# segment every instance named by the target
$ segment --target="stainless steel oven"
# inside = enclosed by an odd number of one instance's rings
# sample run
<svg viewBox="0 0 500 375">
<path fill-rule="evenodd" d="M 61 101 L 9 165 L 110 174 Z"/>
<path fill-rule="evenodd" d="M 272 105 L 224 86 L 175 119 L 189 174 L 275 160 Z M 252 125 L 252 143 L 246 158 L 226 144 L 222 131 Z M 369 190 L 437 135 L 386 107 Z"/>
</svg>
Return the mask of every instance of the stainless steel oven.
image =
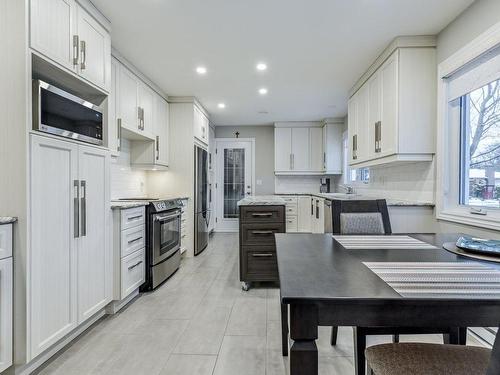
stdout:
<svg viewBox="0 0 500 375">
<path fill-rule="evenodd" d="M 153 247 L 153 251 L 152 264 L 153 266 L 163 261 L 168 258 L 180 249 L 181 227 L 181 209 L 175 209 L 173 210 L 153 215 L 153 231 L 152 235 Z"/>
<path fill-rule="evenodd" d="M 97 145 L 103 145 L 103 112 L 101 108 L 89 102 L 41 80 L 33 80 L 33 129 L 67 138 L 78 140 Z"/>
</svg>

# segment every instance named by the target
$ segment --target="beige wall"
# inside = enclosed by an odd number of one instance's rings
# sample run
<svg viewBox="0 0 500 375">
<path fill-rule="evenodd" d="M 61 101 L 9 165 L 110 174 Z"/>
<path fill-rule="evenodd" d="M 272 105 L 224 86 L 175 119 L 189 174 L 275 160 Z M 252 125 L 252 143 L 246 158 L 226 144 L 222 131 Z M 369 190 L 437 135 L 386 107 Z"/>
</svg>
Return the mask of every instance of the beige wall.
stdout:
<svg viewBox="0 0 500 375">
<path fill-rule="evenodd" d="M 274 126 L 216 126 L 215 133 L 216 138 L 235 138 L 235 132 L 238 131 L 240 138 L 255 138 L 255 172 L 255 176 L 256 182 L 262 181 L 261 186 L 257 183 L 255 187 L 255 195 L 274 194 Z"/>
</svg>

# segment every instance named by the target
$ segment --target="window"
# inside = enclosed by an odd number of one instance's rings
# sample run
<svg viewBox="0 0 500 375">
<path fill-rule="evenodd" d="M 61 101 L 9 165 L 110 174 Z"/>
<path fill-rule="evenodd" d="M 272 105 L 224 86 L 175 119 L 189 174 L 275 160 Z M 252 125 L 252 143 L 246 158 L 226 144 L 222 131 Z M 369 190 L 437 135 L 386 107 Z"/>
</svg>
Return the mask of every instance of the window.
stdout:
<svg viewBox="0 0 500 375">
<path fill-rule="evenodd" d="M 347 132 L 343 132 L 343 153 L 344 175 L 344 184 L 350 184 L 354 182 L 359 182 L 368 183 L 370 176 L 369 168 L 350 168 L 348 160 L 349 150 L 349 142 Z"/>
<path fill-rule="evenodd" d="M 460 169 L 460 204 L 464 205 L 499 208 L 500 204 L 500 80 L 496 80 L 481 87 L 459 98 L 461 114 Z"/>
<path fill-rule="evenodd" d="M 498 23 L 443 62 L 438 67 L 438 95 L 438 130 L 437 149 L 436 214 L 439 219 L 485 228 L 500 230 L 500 41 L 500 23 Z"/>
</svg>

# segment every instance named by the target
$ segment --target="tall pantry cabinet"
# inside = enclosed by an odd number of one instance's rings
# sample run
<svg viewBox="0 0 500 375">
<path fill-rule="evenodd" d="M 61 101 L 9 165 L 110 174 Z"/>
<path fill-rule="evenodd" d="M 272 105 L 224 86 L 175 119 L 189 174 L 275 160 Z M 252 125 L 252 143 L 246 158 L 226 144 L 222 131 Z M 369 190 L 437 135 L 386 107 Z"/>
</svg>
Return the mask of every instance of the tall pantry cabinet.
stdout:
<svg viewBox="0 0 500 375">
<path fill-rule="evenodd" d="M 109 242 L 110 199 L 109 194 L 109 151 L 43 136 L 31 135 L 31 182 L 31 244 L 29 262 L 28 299 L 29 357 L 33 358 L 52 345 L 105 306 L 111 299 L 111 256 Z"/>
</svg>

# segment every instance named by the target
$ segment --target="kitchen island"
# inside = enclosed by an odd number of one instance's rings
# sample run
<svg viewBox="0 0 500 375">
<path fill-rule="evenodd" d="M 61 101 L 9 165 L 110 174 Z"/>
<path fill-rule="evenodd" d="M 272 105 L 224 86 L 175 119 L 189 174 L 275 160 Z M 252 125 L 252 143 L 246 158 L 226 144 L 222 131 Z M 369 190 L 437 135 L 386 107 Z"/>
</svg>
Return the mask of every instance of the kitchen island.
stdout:
<svg viewBox="0 0 500 375">
<path fill-rule="evenodd" d="M 285 218 L 285 209 L 286 201 L 279 197 L 275 196 L 249 196 L 238 202 L 239 212 L 239 255 L 240 277 L 243 290 L 247 291 L 250 287 L 252 282 L 278 282 L 278 273 L 274 233 L 283 233 L 286 231 Z"/>
</svg>

